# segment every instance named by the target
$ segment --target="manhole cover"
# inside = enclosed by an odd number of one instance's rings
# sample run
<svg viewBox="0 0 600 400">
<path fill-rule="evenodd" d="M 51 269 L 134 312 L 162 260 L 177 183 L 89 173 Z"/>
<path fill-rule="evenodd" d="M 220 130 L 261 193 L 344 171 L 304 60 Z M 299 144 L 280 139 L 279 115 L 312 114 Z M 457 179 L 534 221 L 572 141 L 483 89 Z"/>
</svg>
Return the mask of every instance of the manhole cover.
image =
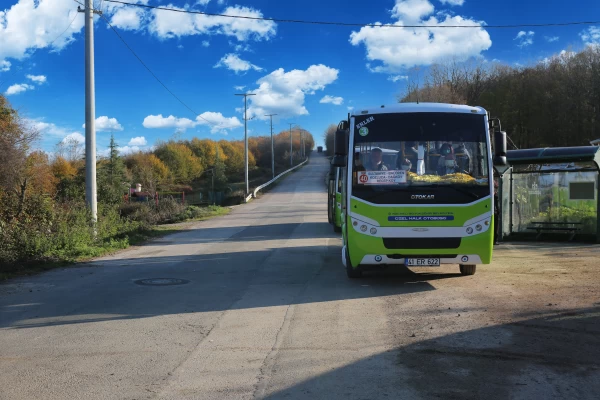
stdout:
<svg viewBox="0 0 600 400">
<path fill-rule="evenodd" d="M 144 279 L 136 280 L 134 283 L 141 285 L 159 286 L 180 285 L 189 283 L 191 281 L 187 280 L 174 278 L 151 278 L 149 279 Z"/>
</svg>

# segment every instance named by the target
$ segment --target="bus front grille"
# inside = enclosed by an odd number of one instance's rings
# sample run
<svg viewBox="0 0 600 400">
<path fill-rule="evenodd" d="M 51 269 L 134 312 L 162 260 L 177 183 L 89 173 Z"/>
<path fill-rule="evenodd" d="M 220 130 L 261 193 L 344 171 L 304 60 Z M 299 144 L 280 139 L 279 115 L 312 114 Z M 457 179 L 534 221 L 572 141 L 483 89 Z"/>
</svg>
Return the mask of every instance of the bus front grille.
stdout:
<svg viewBox="0 0 600 400">
<path fill-rule="evenodd" d="M 461 238 L 383 238 L 384 246 L 388 249 L 455 249 L 461 246 Z"/>
</svg>

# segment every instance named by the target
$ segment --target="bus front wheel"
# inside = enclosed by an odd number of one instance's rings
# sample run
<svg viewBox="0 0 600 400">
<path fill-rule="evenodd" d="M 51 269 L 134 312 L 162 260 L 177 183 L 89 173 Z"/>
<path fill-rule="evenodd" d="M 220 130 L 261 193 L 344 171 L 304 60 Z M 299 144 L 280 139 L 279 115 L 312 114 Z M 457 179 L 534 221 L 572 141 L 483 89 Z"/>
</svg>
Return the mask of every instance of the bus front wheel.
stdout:
<svg viewBox="0 0 600 400">
<path fill-rule="evenodd" d="M 460 273 L 463 275 L 474 275 L 476 272 L 476 265 L 460 265 Z"/>
<path fill-rule="evenodd" d="M 347 249 L 346 251 L 346 270 L 348 278 L 354 279 L 363 277 L 362 276 L 362 270 L 358 267 L 354 268 L 351 263 L 349 255 Z"/>
</svg>

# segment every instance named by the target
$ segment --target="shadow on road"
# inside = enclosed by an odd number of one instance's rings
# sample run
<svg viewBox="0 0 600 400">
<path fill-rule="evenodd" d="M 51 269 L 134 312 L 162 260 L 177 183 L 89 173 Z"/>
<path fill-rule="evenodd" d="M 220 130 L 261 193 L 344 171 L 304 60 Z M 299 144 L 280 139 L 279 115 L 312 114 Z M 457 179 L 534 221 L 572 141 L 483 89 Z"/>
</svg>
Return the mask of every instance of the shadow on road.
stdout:
<svg viewBox="0 0 600 400">
<path fill-rule="evenodd" d="M 292 223 L 272 224 L 249 226 L 237 226 L 213 228 L 199 228 L 186 230 L 167 237 L 150 242 L 145 245 L 149 247 L 156 246 L 164 246 L 170 244 L 184 245 L 217 242 L 240 242 L 273 240 L 292 239 L 308 239 L 339 238 L 339 234 L 334 233 L 331 225 L 326 222 L 305 222 L 301 223 Z"/>
<path fill-rule="evenodd" d="M 165 257 L 147 257 L 127 260 L 119 259 L 101 262 L 102 268 L 79 268 L 57 271 L 29 280 L 25 287 L 5 285 L 4 292 L 14 290 L 11 295 L 0 297 L 0 328 L 17 329 L 117 320 L 123 320 L 188 313 L 197 313 L 261 307 L 402 295 L 434 290 L 431 281 L 455 278 L 459 274 L 416 274 L 402 267 L 368 273 L 362 280 L 349 280 L 341 264 L 338 246 L 308 246 L 268 250 Z M 143 286 L 136 284 L 136 279 L 173 278 L 188 280 L 188 284 L 168 286 Z M 303 297 L 299 295 L 310 284 L 315 295 Z"/>
<path fill-rule="evenodd" d="M 407 344 L 390 351 L 377 354 L 267 395 L 265 399 L 330 399 L 334 398 L 355 399 L 549 399 L 597 399 L 600 391 L 600 307 L 559 311 L 545 316 L 508 324 L 502 324 L 433 338 L 421 337 L 397 339 Z M 274 387 L 286 387 L 276 376 L 268 385 Z M 280 349 L 280 354 L 285 354 L 285 349 Z"/>
</svg>

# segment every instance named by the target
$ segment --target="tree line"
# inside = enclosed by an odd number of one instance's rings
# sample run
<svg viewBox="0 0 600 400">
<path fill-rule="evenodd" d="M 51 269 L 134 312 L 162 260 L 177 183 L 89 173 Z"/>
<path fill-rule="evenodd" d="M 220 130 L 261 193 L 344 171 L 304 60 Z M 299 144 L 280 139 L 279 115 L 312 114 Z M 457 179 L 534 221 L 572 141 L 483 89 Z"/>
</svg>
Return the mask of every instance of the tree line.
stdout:
<svg viewBox="0 0 600 400">
<path fill-rule="evenodd" d="M 509 143 L 509 148 L 561 147 L 566 146 L 586 146 L 591 141 L 600 138 L 600 46 L 589 46 L 579 52 L 566 51 L 528 67 L 515 67 L 495 62 L 491 63 L 479 60 L 464 62 L 451 61 L 432 65 L 421 81 L 409 80 L 406 91 L 397 97 L 399 102 L 437 102 L 481 106 L 490 112 L 491 116 L 500 118 L 502 126 L 513 143 Z M 332 155 L 336 125 L 332 124 L 325 130 L 324 137 L 328 155 Z"/>
<path fill-rule="evenodd" d="M 518 148 L 555 147 L 589 145 L 589 141 L 600 138 L 600 46 L 589 46 L 577 53 L 567 51 L 531 66 L 515 67 L 498 63 L 486 63 L 482 61 L 471 61 L 466 63 L 452 62 L 434 65 L 428 70 L 423 83 L 409 82 L 406 92 L 399 97 L 399 102 L 441 102 L 484 107 L 494 117 L 500 118 L 502 127 Z"/>
</svg>

